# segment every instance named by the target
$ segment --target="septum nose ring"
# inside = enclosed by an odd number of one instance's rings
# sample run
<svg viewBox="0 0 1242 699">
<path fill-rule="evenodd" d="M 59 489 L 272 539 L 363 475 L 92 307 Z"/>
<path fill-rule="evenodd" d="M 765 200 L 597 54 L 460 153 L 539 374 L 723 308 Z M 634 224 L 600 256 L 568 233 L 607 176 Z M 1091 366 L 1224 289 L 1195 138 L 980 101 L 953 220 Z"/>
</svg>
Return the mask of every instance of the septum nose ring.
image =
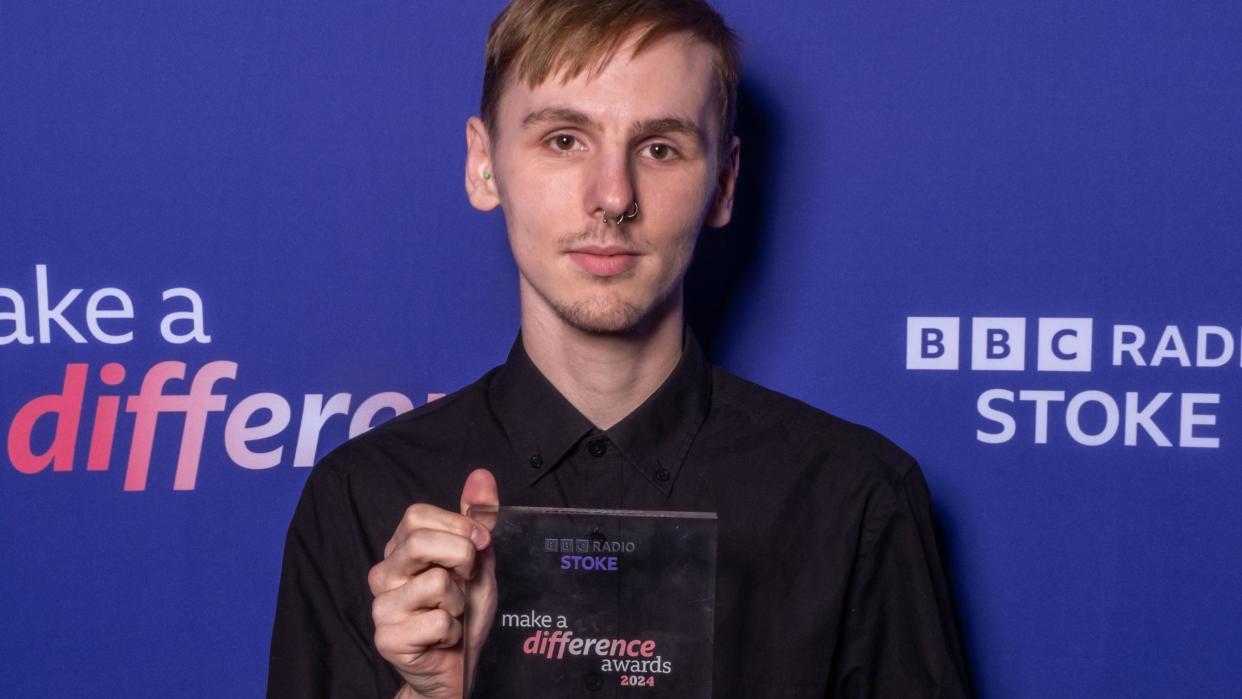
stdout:
<svg viewBox="0 0 1242 699">
<path fill-rule="evenodd" d="M 616 225 L 620 226 L 626 219 L 634 219 L 638 216 L 639 210 L 638 204 L 635 199 L 632 203 L 632 211 L 630 212 L 623 213 L 614 219 Z M 606 224 L 610 222 L 607 213 L 605 212 L 601 220 Z"/>
</svg>

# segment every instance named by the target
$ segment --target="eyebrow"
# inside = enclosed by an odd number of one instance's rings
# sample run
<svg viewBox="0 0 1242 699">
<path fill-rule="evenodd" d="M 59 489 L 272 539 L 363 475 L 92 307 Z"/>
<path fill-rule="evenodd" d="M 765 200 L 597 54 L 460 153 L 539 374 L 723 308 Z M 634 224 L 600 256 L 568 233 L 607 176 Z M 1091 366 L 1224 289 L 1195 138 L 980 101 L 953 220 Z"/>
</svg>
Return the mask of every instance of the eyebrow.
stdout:
<svg viewBox="0 0 1242 699">
<path fill-rule="evenodd" d="M 528 113 L 522 120 L 523 127 L 552 122 L 570 123 L 579 126 L 585 127 L 595 125 L 595 121 L 582 112 L 573 109 L 562 107 L 548 107 Z"/>
<path fill-rule="evenodd" d="M 634 121 L 631 128 L 634 132 L 644 134 L 681 134 L 692 137 L 701 142 L 705 137 L 704 130 L 691 120 L 674 116 L 668 116 L 653 119 Z M 585 113 L 568 107 L 547 107 L 530 112 L 522 120 L 523 127 L 527 128 L 534 125 L 553 123 L 566 123 L 585 128 L 599 128 L 597 122 Z"/>
<path fill-rule="evenodd" d="M 699 141 L 704 141 L 705 135 L 702 129 L 692 121 L 677 117 L 664 117 L 655 119 L 634 122 L 633 128 L 636 132 L 646 134 L 670 134 L 677 133 L 691 137 Z"/>
</svg>

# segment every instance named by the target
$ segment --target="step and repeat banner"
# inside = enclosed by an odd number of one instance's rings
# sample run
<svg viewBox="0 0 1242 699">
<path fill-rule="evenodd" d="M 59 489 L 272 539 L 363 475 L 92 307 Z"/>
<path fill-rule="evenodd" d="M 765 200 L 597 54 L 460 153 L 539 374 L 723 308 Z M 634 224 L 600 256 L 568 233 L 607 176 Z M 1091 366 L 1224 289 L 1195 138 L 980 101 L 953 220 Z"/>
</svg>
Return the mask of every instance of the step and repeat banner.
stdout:
<svg viewBox="0 0 1242 699">
<path fill-rule="evenodd" d="M 1242 473 L 1242 41 L 1242 6 L 1225 2 L 976 3 L 718 0 L 717 5 L 746 41 L 740 125 L 743 166 L 735 224 L 704 234 L 689 285 L 691 318 L 715 363 L 886 434 L 919 459 L 931 488 L 976 683 L 983 697 L 1229 697 L 1242 685 Z M 500 215 L 475 213 L 462 192 L 465 120 L 478 106 L 484 36 L 501 2 L 0 2 L 0 514 L 0 678 L 5 696 L 260 696 L 285 529 L 310 466 L 332 447 L 399 413 L 465 385 L 502 360 L 517 331 L 516 279 Z"/>
</svg>

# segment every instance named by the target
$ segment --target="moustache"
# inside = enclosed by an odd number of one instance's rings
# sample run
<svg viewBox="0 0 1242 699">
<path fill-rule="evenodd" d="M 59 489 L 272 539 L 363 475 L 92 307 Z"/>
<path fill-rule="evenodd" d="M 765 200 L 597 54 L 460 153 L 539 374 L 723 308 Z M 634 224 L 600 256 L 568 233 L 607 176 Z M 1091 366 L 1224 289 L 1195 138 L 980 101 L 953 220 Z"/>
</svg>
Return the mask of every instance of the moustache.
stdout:
<svg viewBox="0 0 1242 699">
<path fill-rule="evenodd" d="M 620 247 L 635 253 L 645 252 L 647 248 L 632 232 L 625 230 L 624 226 L 609 225 L 601 223 L 584 231 L 567 234 L 557 239 L 556 244 L 561 251 L 568 251 L 578 248 L 590 246 L 597 246 L 602 248 L 613 247 Z"/>
</svg>

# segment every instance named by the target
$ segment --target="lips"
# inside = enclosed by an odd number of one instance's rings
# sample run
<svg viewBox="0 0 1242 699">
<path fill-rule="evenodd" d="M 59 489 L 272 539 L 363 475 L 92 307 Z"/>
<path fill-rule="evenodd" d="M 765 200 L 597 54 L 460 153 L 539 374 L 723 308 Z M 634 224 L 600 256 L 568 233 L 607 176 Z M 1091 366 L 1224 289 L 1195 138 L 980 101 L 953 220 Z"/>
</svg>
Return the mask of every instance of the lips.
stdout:
<svg viewBox="0 0 1242 699">
<path fill-rule="evenodd" d="M 623 274 L 636 266 L 639 255 L 632 250 L 619 246 L 586 246 L 571 250 L 568 254 L 575 264 L 588 273 L 600 277 L 611 277 Z"/>
</svg>

